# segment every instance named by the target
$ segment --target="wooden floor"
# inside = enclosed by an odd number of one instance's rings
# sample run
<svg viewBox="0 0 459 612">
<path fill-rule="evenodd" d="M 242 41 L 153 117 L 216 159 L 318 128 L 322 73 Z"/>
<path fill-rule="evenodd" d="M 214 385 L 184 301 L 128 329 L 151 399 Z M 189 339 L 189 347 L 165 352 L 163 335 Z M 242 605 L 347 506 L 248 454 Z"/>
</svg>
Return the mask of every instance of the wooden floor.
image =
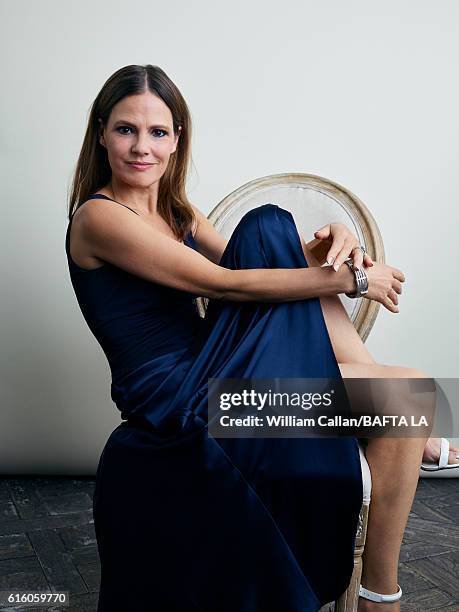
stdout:
<svg viewBox="0 0 459 612">
<path fill-rule="evenodd" d="M 47 611 L 96 612 L 100 570 L 92 513 L 92 498 L 95 478 L 2 478 L 0 480 L 0 591 L 9 589 L 30 590 L 69 591 L 71 606 L 66 608 L 48 607 Z M 433 610 L 443 610 L 447 612 L 459 612 L 459 479 L 420 479 L 405 535 L 400 557 L 399 582 L 404 592 L 401 608 L 402 612 L 425 612 Z M 43 612 L 44 608 L 31 608 L 17 607 L 8 609 L 22 612 L 36 610 Z"/>
</svg>

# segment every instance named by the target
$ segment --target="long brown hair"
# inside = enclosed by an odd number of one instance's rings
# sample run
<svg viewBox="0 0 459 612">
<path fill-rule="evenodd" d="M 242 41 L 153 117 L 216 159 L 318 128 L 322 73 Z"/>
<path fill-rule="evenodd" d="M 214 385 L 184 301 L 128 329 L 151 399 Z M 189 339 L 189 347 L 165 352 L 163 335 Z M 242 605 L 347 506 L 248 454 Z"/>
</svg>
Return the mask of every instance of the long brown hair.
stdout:
<svg viewBox="0 0 459 612">
<path fill-rule="evenodd" d="M 188 168 L 191 158 L 191 116 L 185 100 L 179 90 L 162 69 L 157 66 L 147 65 L 128 65 L 116 71 L 104 84 L 91 106 L 85 136 L 73 176 L 68 209 L 69 220 L 80 205 L 86 201 L 89 195 L 93 194 L 110 180 L 112 173 L 106 149 L 99 143 L 99 118 L 107 125 L 113 107 L 126 96 L 144 93 L 148 91 L 161 98 L 172 113 L 174 135 L 181 129 L 176 151 L 171 156 L 167 167 L 159 183 L 157 208 L 158 212 L 169 225 L 179 240 L 184 240 L 190 230 L 196 216 L 186 194 L 186 180 Z"/>
</svg>

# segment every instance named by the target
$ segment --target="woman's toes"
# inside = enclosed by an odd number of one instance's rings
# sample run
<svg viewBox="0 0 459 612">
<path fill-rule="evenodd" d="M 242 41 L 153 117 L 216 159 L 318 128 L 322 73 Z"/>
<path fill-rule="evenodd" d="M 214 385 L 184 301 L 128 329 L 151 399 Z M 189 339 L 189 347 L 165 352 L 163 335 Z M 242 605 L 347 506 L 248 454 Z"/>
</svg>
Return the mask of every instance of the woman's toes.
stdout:
<svg viewBox="0 0 459 612">
<path fill-rule="evenodd" d="M 422 461 L 428 463 L 438 463 L 440 455 L 441 442 L 441 438 L 429 438 L 426 443 L 424 450 Z M 455 464 L 459 463 L 459 448 L 451 445 L 448 458 L 448 464 Z"/>
<path fill-rule="evenodd" d="M 440 438 L 429 438 L 426 443 L 422 459 L 425 462 L 430 463 L 434 463 L 438 461 L 440 450 Z"/>
</svg>

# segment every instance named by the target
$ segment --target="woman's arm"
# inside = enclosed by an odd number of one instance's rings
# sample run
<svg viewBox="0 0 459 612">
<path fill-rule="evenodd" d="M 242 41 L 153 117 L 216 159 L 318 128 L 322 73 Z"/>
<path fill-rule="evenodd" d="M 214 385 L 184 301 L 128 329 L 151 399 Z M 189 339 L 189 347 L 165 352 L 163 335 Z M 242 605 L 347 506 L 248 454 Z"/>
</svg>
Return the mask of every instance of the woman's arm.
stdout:
<svg viewBox="0 0 459 612">
<path fill-rule="evenodd" d="M 195 250 L 165 235 L 123 207 L 109 207 L 102 201 L 91 201 L 91 206 L 83 206 L 79 212 L 81 239 L 85 242 L 92 255 L 147 280 L 209 298 L 238 301 L 289 301 L 325 295 L 334 295 L 341 292 L 354 290 L 353 274 L 346 266 L 337 273 L 330 268 L 266 269 L 229 269 L 216 264 Z M 214 257 L 220 255 L 218 239 L 214 236 Z M 202 236 L 208 231 L 200 223 L 196 233 Z M 208 244 L 202 249 L 210 253 L 211 249 Z"/>
<path fill-rule="evenodd" d="M 347 266 L 342 266 L 337 273 L 331 267 L 293 268 L 228 269 L 214 263 L 195 250 L 167 236 L 146 223 L 139 217 L 123 207 L 106 206 L 105 201 L 91 201 L 91 206 L 84 206 L 79 210 L 81 236 L 92 255 L 147 280 L 209 298 L 238 301 L 255 301 L 282 302 L 354 291 L 354 276 Z M 381 281 L 377 288 L 381 296 L 396 282 L 392 275 L 393 269 L 379 263 Z"/>
<path fill-rule="evenodd" d="M 197 228 L 194 236 L 199 252 L 216 264 L 218 265 L 228 242 L 215 228 L 209 220 L 196 206 L 192 204 L 193 209 L 197 220 Z"/>
</svg>

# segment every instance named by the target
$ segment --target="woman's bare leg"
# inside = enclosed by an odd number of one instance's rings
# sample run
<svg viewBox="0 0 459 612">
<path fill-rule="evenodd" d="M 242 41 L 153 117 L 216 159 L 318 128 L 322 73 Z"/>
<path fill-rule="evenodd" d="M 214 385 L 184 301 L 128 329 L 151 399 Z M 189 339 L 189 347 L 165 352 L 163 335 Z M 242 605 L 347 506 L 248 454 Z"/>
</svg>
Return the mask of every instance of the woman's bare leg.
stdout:
<svg viewBox="0 0 459 612">
<path fill-rule="evenodd" d="M 423 451 L 428 436 L 418 438 L 369 438 L 365 454 L 371 471 L 372 487 L 366 541 L 363 557 L 363 568 L 361 582 L 364 587 L 383 594 L 397 593 L 397 578 L 400 549 L 405 528 L 416 490 Z M 343 379 L 360 378 L 424 378 L 423 373 L 412 369 L 394 366 L 352 363 L 339 365 Z M 358 612 L 369 612 L 383 609 L 400 611 L 400 601 L 390 604 L 373 602 L 359 598 Z M 350 403 L 359 399 L 354 397 L 348 392 Z"/>
<path fill-rule="evenodd" d="M 372 494 L 363 562 L 362 583 L 366 588 L 384 594 L 395 593 L 397 589 L 397 574 L 400 549 L 404 531 L 416 490 L 423 453 L 428 438 L 370 438 L 365 452 L 372 476 Z M 378 365 L 362 341 L 338 296 L 329 296 L 320 298 L 325 321 L 330 338 L 343 378 L 400 378 L 425 377 L 423 373 L 417 370 L 395 366 Z M 400 610 L 400 602 L 379 604 L 359 597 L 358 612 L 367 612 L 385 609 Z M 303 249 L 308 265 L 320 265 L 318 263 L 301 238 Z"/>
<path fill-rule="evenodd" d="M 326 325 L 337 361 L 343 363 L 378 364 L 375 360 L 361 339 L 338 296 L 326 296 L 320 298 L 323 313 Z M 440 454 L 440 438 L 429 438 L 426 442 L 423 454 L 423 460 L 429 462 L 437 462 Z M 304 239 L 300 237 L 304 254 L 309 266 L 319 266 L 319 263 L 311 252 L 306 246 Z M 459 447 L 450 445 L 448 464 L 459 463 L 459 459 L 456 457 Z"/>
</svg>

